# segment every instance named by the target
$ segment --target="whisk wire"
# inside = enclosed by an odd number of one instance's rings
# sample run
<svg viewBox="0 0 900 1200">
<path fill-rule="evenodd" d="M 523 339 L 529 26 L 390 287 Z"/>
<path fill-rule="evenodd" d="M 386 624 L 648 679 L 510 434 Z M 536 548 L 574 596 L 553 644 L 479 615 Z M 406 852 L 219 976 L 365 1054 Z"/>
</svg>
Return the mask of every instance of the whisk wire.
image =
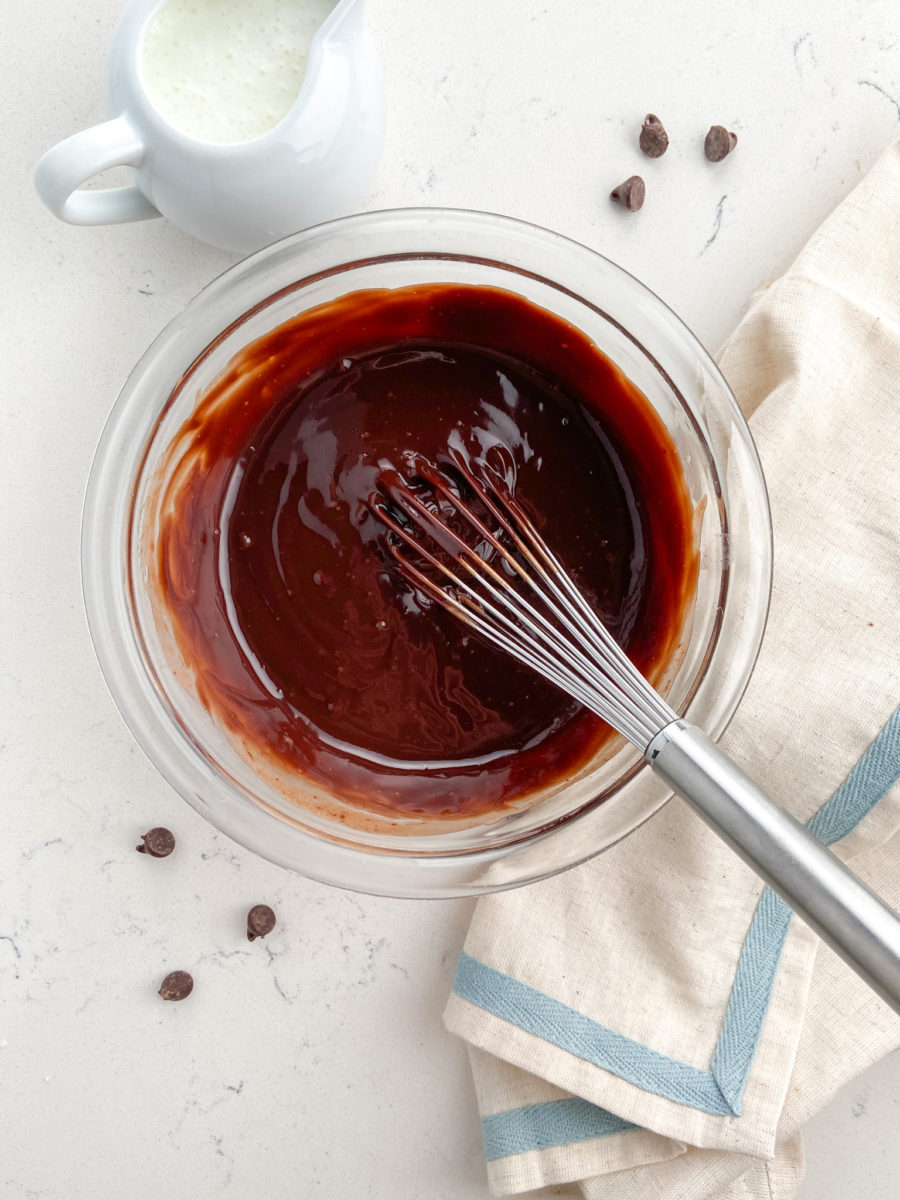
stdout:
<svg viewBox="0 0 900 1200">
<path fill-rule="evenodd" d="M 556 601 L 556 606 L 551 605 L 532 577 L 527 577 L 519 562 L 511 558 L 500 543 L 490 535 L 466 505 L 465 514 L 507 559 L 513 568 L 563 622 L 589 658 L 601 672 L 612 671 L 616 677 L 616 687 L 622 692 L 617 696 L 639 720 L 649 705 L 657 722 L 665 724 L 676 716 L 637 671 L 538 533 L 525 512 L 506 488 L 498 484 L 492 488 L 486 487 L 464 464 L 454 463 L 455 467 L 537 573 Z M 448 486 L 448 482 L 440 471 L 429 470 L 425 477 L 432 487 L 443 494 L 460 508 L 459 498 Z M 642 750 L 658 727 L 647 725 L 648 737 L 641 745 Z"/>
<path fill-rule="evenodd" d="M 655 711 L 655 715 L 662 724 L 672 720 L 676 715 L 636 669 L 546 544 L 522 509 L 510 496 L 506 501 L 516 518 L 522 536 L 530 542 L 536 554 L 544 560 L 548 573 L 543 578 L 559 602 L 579 623 L 582 631 L 581 640 L 586 649 L 597 658 L 602 669 L 611 668 L 616 674 L 618 687 L 643 711 L 648 704 Z"/>
<path fill-rule="evenodd" d="M 496 598 L 515 615 L 515 621 L 498 609 L 491 599 L 465 580 L 458 577 L 411 533 L 402 527 L 382 506 L 372 505 L 383 523 L 397 535 L 405 546 L 413 551 L 447 578 L 454 591 L 448 591 L 426 575 L 396 546 L 389 546 L 391 555 L 408 579 L 438 603 L 452 611 L 475 630 L 574 696 L 609 721 L 607 710 L 599 711 L 597 698 L 592 693 L 592 674 L 590 666 L 575 656 L 569 664 L 560 662 L 551 637 L 552 627 L 526 600 L 516 604 L 504 589 L 496 593 Z M 475 583 L 484 583 L 476 571 L 461 559 L 459 564 L 468 568 Z M 490 564 L 483 564 L 488 572 L 501 580 Z"/>
<path fill-rule="evenodd" d="M 476 549 L 398 477 L 386 484 L 384 492 L 413 528 L 394 518 L 384 498 L 373 501 L 372 509 L 395 537 L 389 551 L 407 578 L 434 600 L 460 617 L 480 634 L 569 693 L 644 750 L 660 727 L 675 716 L 638 672 L 598 618 L 514 499 L 482 484 L 466 470 L 460 474 L 501 530 L 499 538 L 462 498 L 442 472 L 423 468 L 418 474 L 438 498 L 443 497 L 481 540 Z M 440 586 L 409 558 L 409 551 L 437 570 L 450 586 Z M 511 573 L 507 579 L 478 552 L 483 545 L 492 549 Z M 454 570 L 423 543 L 423 532 L 451 560 Z M 513 586 L 512 577 L 525 584 L 529 599 Z M 505 533 L 516 553 L 501 541 Z"/>
<path fill-rule="evenodd" d="M 600 697 L 590 678 L 590 666 L 574 654 L 565 665 L 545 649 L 531 631 L 533 626 L 526 614 L 518 614 L 518 621 L 512 620 L 464 581 L 455 580 L 453 585 L 476 604 L 467 604 L 438 586 L 407 562 L 407 573 L 437 601 L 453 611 L 464 621 L 490 641 L 564 690 L 607 721 L 612 721 L 612 706 Z M 627 736 L 639 737 L 638 732 L 629 720 Z"/>
</svg>

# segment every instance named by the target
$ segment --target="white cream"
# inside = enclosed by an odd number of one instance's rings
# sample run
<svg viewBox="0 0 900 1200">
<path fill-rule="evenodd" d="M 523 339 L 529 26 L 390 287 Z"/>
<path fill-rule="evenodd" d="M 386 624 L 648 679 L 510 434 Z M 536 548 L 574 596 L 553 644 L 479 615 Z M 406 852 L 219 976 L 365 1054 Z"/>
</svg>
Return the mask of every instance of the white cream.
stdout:
<svg viewBox="0 0 900 1200">
<path fill-rule="evenodd" d="M 208 143 L 235 143 L 258 137 L 278 123 L 289 111 L 300 91 L 306 71 L 309 48 L 315 35 L 337 0 L 167 0 L 157 13 L 143 39 L 141 59 L 142 77 L 148 96 L 166 120 L 182 132 Z"/>
</svg>

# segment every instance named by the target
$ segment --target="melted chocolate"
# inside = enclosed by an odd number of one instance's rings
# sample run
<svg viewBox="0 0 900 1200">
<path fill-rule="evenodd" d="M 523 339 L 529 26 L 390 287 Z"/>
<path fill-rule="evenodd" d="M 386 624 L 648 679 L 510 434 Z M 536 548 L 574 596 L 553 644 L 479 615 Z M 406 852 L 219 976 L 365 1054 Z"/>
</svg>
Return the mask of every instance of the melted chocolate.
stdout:
<svg viewBox="0 0 900 1200">
<path fill-rule="evenodd" d="M 652 678 L 671 657 L 696 574 L 691 510 L 672 443 L 649 404 L 584 336 L 554 316 L 500 289 L 437 285 L 353 294 L 300 316 L 248 347 L 207 393 L 172 445 L 155 561 L 156 587 L 202 702 L 251 753 L 266 755 L 356 806 L 380 813 L 475 816 L 499 809 L 580 770 L 610 733 L 595 716 L 429 603 L 386 564 L 382 527 L 366 506 L 384 469 L 401 467 L 411 453 L 442 464 L 452 454 L 473 467 L 499 453 L 510 470 L 516 496 L 637 665 Z"/>
</svg>

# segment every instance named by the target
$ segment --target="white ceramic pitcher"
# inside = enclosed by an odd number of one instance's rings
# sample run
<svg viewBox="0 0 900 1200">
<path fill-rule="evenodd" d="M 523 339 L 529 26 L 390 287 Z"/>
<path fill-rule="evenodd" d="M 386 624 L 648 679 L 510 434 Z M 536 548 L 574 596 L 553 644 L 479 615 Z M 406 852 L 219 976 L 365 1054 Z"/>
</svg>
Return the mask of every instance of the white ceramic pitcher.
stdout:
<svg viewBox="0 0 900 1200">
<path fill-rule="evenodd" d="M 307 226 L 351 211 L 370 185 L 380 157 L 384 127 L 383 91 L 378 57 L 364 24 L 364 0 L 339 0 L 310 44 L 306 74 L 300 91 L 289 111 L 272 128 L 251 140 L 226 143 L 202 141 L 179 130 L 153 105 L 142 80 L 142 39 L 165 0 L 130 0 L 117 23 L 105 66 L 110 120 L 75 134 L 52 148 L 39 162 L 34 180 L 41 199 L 58 218 L 74 224 L 95 225 L 126 222 L 164 215 L 189 234 L 221 248 L 246 253 Z M 121 165 L 134 167 L 134 186 L 85 190 L 80 186 L 97 173 Z"/>
</svg>

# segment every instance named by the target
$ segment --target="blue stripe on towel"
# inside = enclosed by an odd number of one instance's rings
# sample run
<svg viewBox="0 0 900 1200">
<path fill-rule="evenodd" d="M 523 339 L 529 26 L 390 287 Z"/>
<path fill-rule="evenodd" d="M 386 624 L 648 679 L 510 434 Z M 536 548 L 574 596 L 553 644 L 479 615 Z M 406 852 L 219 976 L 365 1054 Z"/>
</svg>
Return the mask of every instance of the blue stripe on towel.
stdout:
<svg viewBox="0 0 900 1200">
<path fill-rule="evenodd" d="M 569 1098 L 519 1108 L 484 1118 L 482 1122 L 485 1159 L 489 1161 L 532 1150 L 570 1144 L 635 1129 L 638 1127 L 582 1099 Z"/>
<path fill-rule="evenodd" d="M 711 1072 L 734 1115 L 741 1115 L 743 1093 L 759 1041 L 774 984 L 781 955 L 792 917 L 792 909 L 767 886 L 762 893 L 748 931 L 737 966 L 734 983 L 719 1039 L 713 1055 Z"/>
<path fill-rule="evenodd" d="M 735 1114 L 741 1115 L 743 1093 L 751 1070 L 771 997 L 782 950 L 793 914 L 787 903 L 767 887 L 762 894 L 745 940 L 723 1025 L 711 1066 L 712 1073 Z M 900 712 L 898 708 L 831 798 L 807 823 L 809 831 L 827 846 L 849 835 L 900 779 Z"/>
<path fill-rule="evenodd" d="M 642 1089 L 711 1114 L 740 1116 L 743 1094 L 759 1041 L 792 914 L 788 906 L 768 887 L 763 892 L 747 934 L 710 1072 L 676 1061 L 593 1020 L 549 996 L 463 953 L 453 988 L 459 996 L 563 1050 L 614 1073 Z M 900 779 L 900 711 L 899 707 L 832 797 L 812 818 L 807 827 L 828 846 L 848 835 Z M 603 1109 L 578 1100 L 569 1120 L 562 1119 L 567 1110 L 555 1107 L 569 1101 L 555 1101 L 488 1117 L 483 1121 L 486 1155 L 490 1159 L 585 1139 L 570 1135 L 572 1130 L 591 1128 L 619 1133 L 610 1123 L 620 1120 Z M 555 1128 L 560 1141 L 547 1141 Z M 586 1133 L 584 1137 L 605 1136 L 601 1133 Z M 498 1153 L 500 1146 L 514 1147 Z"/>
<path fill-rule="evenodd" d="M 808 822 L 808 828 L 820 841 L 829 846 L 848 835 L 900 779 L 900 708 L 898 708 L 833 796 Z"/>
<path fill-rule="evenodd" d="M 456 994 L 516 1026 L 586 1061 L 603 1068 L 636 1085 L 682 1104 L 719 1114 L 731 1114 L 731 1109 L 710 1072 L 679 1062 L 612 1030 L 559 1001 L 463 953 L 453 986 Z"/>
</svg>

